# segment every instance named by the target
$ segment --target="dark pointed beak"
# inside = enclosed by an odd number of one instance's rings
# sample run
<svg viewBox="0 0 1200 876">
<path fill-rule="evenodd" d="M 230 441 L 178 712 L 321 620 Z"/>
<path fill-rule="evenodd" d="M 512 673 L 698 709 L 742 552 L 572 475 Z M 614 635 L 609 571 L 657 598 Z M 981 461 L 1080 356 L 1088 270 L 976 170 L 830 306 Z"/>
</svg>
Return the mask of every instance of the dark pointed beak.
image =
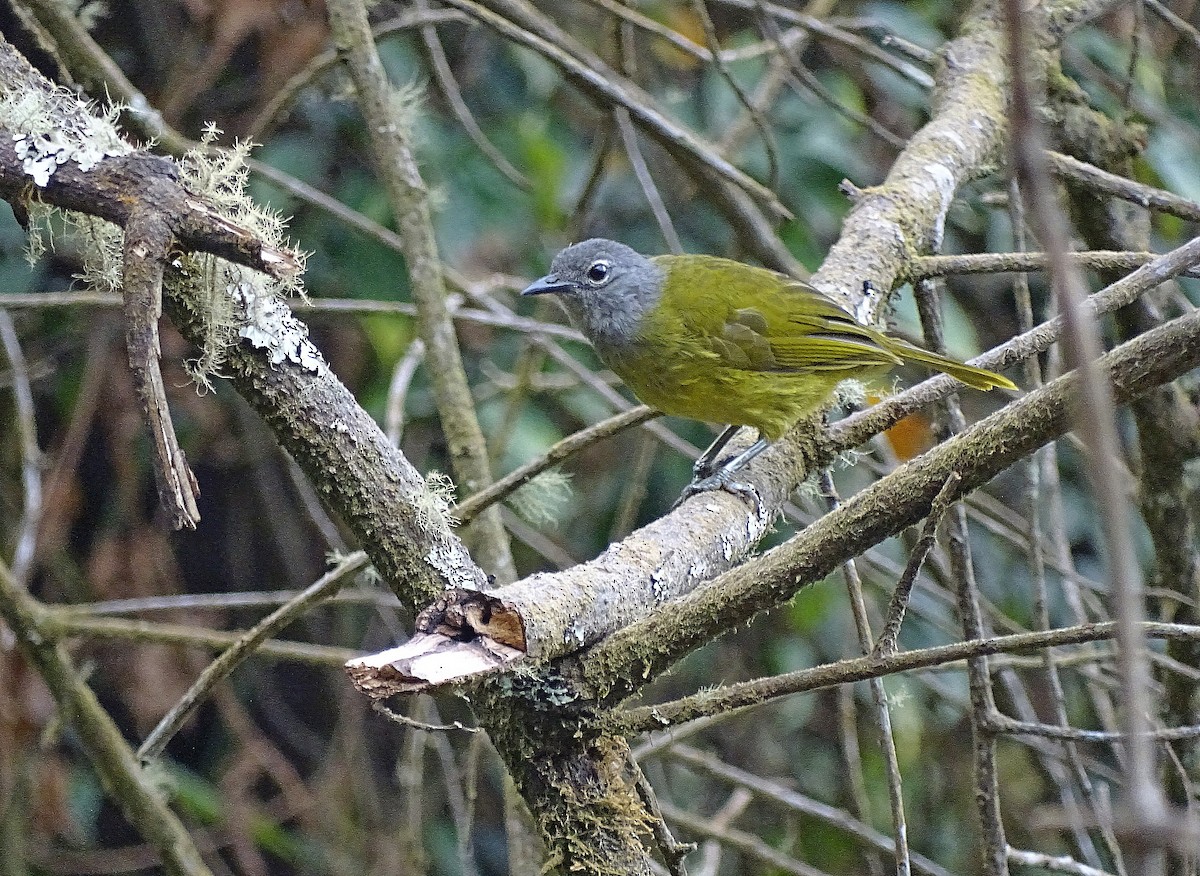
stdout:
<svg viewBox="0 0 1200 876">
<path fill-rule="evenodd" d="M 573 288 L 571 283 L 563 281 L 556 274 L 549 274 L 537 280 L 524 289 L 521 293 L 522 296 L 526 296 L 551 293 L 560 293 L 568 291 Z"/>
</svg>

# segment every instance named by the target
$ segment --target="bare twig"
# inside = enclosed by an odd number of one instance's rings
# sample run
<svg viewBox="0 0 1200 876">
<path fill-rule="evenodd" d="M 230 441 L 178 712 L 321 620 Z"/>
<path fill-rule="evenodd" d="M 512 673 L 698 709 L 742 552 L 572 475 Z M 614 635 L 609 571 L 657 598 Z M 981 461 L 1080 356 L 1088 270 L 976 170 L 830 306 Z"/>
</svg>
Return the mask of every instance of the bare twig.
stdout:
<svg viewBox="0 0 1200 876">
<path fill-rule="evenodd" d="M 1005 850 L 1009 862 L 1023 866 L 1033 867 L 1080 876 L 1113 876 L 1106 871 L 1085 864 L 1067 856 L 1052 856 L 1047 854 L 1017 849 L 1011 846 Z"/>
<path fill-rule="evenodd" d="M 1046 153 L 1051 172 L 1058 176 L 1086 186 L 1096 191 L 1112 195 L 1143 207 L 1195 221 L 1200 220 L 1200 203 L 1165 190 L 1134 181 L 1070 156 L 1051 151 Z"/>
<path fill-rule="evenodd" d="M 632 708 L 618 714 L 613 722 L 624 733 L 651 731 L 716 714 L 726 717 L 733 710 L 753 707 L 776 697 L 819 690 L 873 678 L 935 667 L 942 667 L 974 657 L 1104 641 L 1116 638 L 1116 622 L 1106 622 L 1009 635 L 900 652 L 889 657 L 866 656 L 727 686 L 713 691 L 706 691 L 670 702 Z M 1200 641 L 1200 626 L 1143 622 L 1142 630 L 1149 638 Z"/>
<path fill-rule="evenodd" d="M 404 426 L 405 416 L 405 403 L 410 383 L 424 358 L 425 346 L 423 339 L 414 338 L 394 368 L 389 386 L 385 412 L 384 431 L 392 443 L 399 446 Z"/>
<path fill-rule="evenodd" d="M 305 612 L 315 604 L 341 587 L 349 576 L 366 566 L 368 558 L 360 552 L 347 558 L 287 603 L 281 606 L 258 623 L 207 667 L 189 689 L 161 720 L 140 746 L 137 756 L 144 761 L 151 761 L 160 757 L 167 744 L 213 687 L 228 676 L 268 638 Z"/>
<path fill-rule="evenodd" d="M 1177 15 L 1159 0 L 1144 0 L 1148 8 L 1181 34 L 1190 40 L 1196 48 L 1200 50 L 1200 30 L 1194 25 Z"/>
<path fill-rule="evenodd" d="M 502 499 L 544 471 L 560 463 L 581 450 L 607 438 L 657 417 L 659 413 L 645 406 L 636 406 L 577 432 L 559 441 L 540 457 L 531 461 L 496 481 L 486 489 L 468 497 L 451 509 L 453 515 L 464 522 L 472 519 L 483 509 Z"/>
<path fill-rule="evenodd" d="M 509 181 L 521 189 L 531 191 L 531 185 L 527 177 L 515 168 L 486 135 L 480 127 L 463 98 L 450 66 L 435 26 L 431 23 L 420 27 L 421 39 L 426 51 L 434 80 L 455 117 L 474 144 Z M 432 17 L 433 10 L 429 9 L 427 0 L 418 0 L 416 12 Z"/>
<path fill-rule="evenodd" d="M 825 876 L 824 872 L 777 850 L 768 843 L 753 834 L 730 827 L 721 828 L 714 825 L 712 820 L 696 816 L 671 804 L 663 802 L 661 806 L 663 815 L 668 819 L 701 836 L 717 840 L 768 866 L 775 871 L 800 876 Z"/>
<path fill-rule="evenodd" d="M 894 840 L 862 820 L 851 817 L 843 810 L 822 802 L 777 782 L 772 781 L 725 763 L 713 756 L 686 745 L 674 744 L 665 752 L 666 756 L 703 773 L 746 789 L 755 796 L 769 800 L 791 811 L 816 819 L 850 835 L 876 850 L 891 853 L 894 849 Z M 949 876 L 949 871 L 924 855 L 913 852 L 911 858 L 914 871 L 930 876 Z"/>
<path fill-rule="evenodd" d="M 12 317 L 6 310 L 0 309 L 0 345 L 4 349 L 11 371 L 18 432 L 21 450 L 21 474 L 23 494 L 23 504 L 11 569 L 12 574 L 17 581 L 24 584 L 31 569 L 36 550 L 38 529 L 41 521 L 42 504 L 41 452 L 38 446 L 33 397 L 28 369 Z"/>
<path fill-rule="evenodd" d="M 159 363 L 160 351 L 158 324 L 162 314 L 162 280 L 172 241 L 171 229 L 160 212 L 152 208 L 135 211 L 129 216 L 125 227 L 123 279 L 126 337 L 130 367 L 153 449 L 152 459 L 161 507 L 170 515 L 174 528 L 195 529 L 200 519 L 197 503 L 199 487 L 179 445 L 171 418 Z"/>
<path fill-rule="evenodd" d="M 880 747 L 884 761 L 893 834 L 892 850 L 897 876 L 907 876 L 911 871 L 910 852 L 908 846 L 907 820 L 904 811 L 902 780 L 886 690 L 880 678 L 868 680 L 874 705 Z M 855 562 L 852 558 L 842 565 L 842 569 L 847 588 L 861 653 L 871 655 L 873 637 L 863 595 L 862 582 Z M 826 470 L 820 478 L 822 492 L 831 508 L 839 507 L 839 499 L 831 477 Z"/>
<path fill-rule="evenodd" d="M 636 132 L 628 112 L 625 108 L 619 107 L 612 112 L 621 136 L 622 143 L 636 177 L 669 250 L 677 254 L 683 252 L 683 246 L 658 189 L 654 181 L 637 141 Z"/>
<path fill-rule="evenodd" d="M 455 731 L 461 731 L 471 733 L 480 733 L 480 728 L 467 726 L 458 721 L 454 721 L 449 724 L 435 723 L 420 721 L 412 717 L 398 713 L 388 707 L 381 701 L 374 701 L 372 705 L 372 709 L 397 725 L 432 733 L 437 733 Z"/>
<path fill-rule="evenodd" d="M 956 498 L 957 487 L 961 479 L 957 473 L 953 472 L 935 498 L 917 543 L 912 549 L 903 574 L 897 584 L 888 607 L 884 626 L 871 651 L 876 657 L 895 653 L 900 630 L 911 592 L 925 559 L 936 542 L 937 529 L 949 506 Z"/>
<path fill-rule="evenodd" d="M 1112 389 L 1095 364 L 1101 348 L 1094 320 L 1082 305 L 1087 293 L 1076 269 L 1058 255 L 1069 250 L 1069 235 L 1064 218 L 1053 198 L 1054 191 L 1041 148 L 1042 138 L 1027 68 L 1029 17 L 1016 0 L 1006 0 L 1004 8 L 1009 40 L 1009 64 L 1012 81 L 1012 151 L 1014 167 L 1027 201 L 1031 218 L 1053 261 L 1052 275 L 1065 329 L 1067 359 L 1080 371 L 1080 413 L 1083 436 L 1089 447 L 1088 473 L 1104 528 L 1104 548 L 1116 610 L 1120 647 L 1118 667 L 1126 693 L 1121 722 L 1128 740 L 1126 748 L 1123 833 L 1130 851 L 1130 871 L 1136 875 L 1160 872 L 1163 860 L 1154 850 L 1154 835 L 1169 818 L 1166 802 L 1155 775 L 1154 754 L 1145 735 L 1151 707 L 1150 680 L 1144 635 L 1139 623 L 1144 616 L 1141 576 L 1128 523 L 1130 510 L 1126 496 L 1110 475 L 1110 461 L 1120 457 Z"/>
<path fill-rule="evenodd" d="M 1056 447 L 1050 443 L 1031 457 L 1026 467 L 1025 517 L 1029 538 L 1028 560 L 1035 586 L 1035 612 L 1038 629 L 1050 629 L 1049 600 L 1046 571 L 1047 553 L 1042 541 L 1043 465 L 1056 465 Z M 1076 795 L 1065 779 L 1056 781 L 1063 807 L 1075 815 L 1072 835 L 1082 855 L 1095 865 L 1100 865 L 1099 853 L 1085 827 Z M 1048 647 L 1041 653 L 1052 695 L 1056 721 L 1065 726 L 1068 722 L 1065 699 L 1056 651 Z M 1023 198 L 1015 179 L 1009 186 L 1009 211 L 1016 249 L 1023 251 L 1028 247 Z M 1014 278 L 1013 289 L 1020 331 L 1028 331 L 1035 324 L 1028 278 L 1022 274 Z M 1090 780 L 1076 746 L 1067 743 L 1066 760 L 1086 800 L 1094 797 Z M 1040 360 L 1036 356 L 1025 359 L 1024 370 L 1028 386 L 1039 387 L 1044 384 Z M 1063 769 L 1049 758 L 1042 758 L 1052 776 L 1061 773 Z M 1109 847 L 1114 859 L 1120 857 L 1113 842 Z M 1055 503 L 1050 504 L 1049 514 L 1059 506 Z"/>
<path fill-rule="evenodd" d="M 987 274 L 1013 272 L 1022 273 L 1047 270 L 1048 260 L 1045 253 L 1031 252 L 1014 252 L 1010 253 L 987 253 L 952 255 L 929 255 L 913 257 L 909 274 L 911 280 L 926 279 L 956 275 Z M 1158 253 L 1092 251 L 1066 253 L 1066 258 L 1081 268 L 1104 271 L 1132 271 L 1158 258 Z M 1184 276 L 1198 276 L 1196 269 L 1189 269 Z"/>
</svg>

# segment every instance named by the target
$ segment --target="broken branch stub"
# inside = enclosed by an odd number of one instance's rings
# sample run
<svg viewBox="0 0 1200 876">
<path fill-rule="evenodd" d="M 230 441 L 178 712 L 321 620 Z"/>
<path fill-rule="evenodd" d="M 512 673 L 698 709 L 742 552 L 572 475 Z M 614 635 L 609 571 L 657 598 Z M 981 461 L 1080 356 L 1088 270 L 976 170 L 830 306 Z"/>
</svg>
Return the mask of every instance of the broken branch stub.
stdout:
<svg viewBox="0 0 1200 876">
<path fill-rule="evenodd" d="M 346 671 L 357 688 L 372 699 L 382 699 L 397 693 L 407 693 L 482 677 L 505 668 L 526 655 L 527 644 L 521 614 L 512 606 L 484 592 L 460 588 L 449 591 L 419 614 L 413 638 L 399 646 L 347 662 Z"/>
<path fill-rule="evenodd" d="M 670 513 L 610 547 L 596 559 L 561 572 L 536 574 L 509 585 L 487 590 L 461 588 L 447 591 L 419 615 L 414 638 L 399 646 L 347 662 L 346 669 L 356 687 L 374 699 L 468 683 L 528 660 L 541 663 L 592 645 L 627 625 L 662 610 L 664 605 L 737 564 L 765 533 L 774 515 L 760 512 L 729 493 L 715 492 L 695 496 Z M 756 485 L 767 509 L 782 504 L 796 475 L 795 463 L 782 454 L 766 453 L 745 473 Z M 730 525 L 731 513 L 740 525 Z"/>
</svg>

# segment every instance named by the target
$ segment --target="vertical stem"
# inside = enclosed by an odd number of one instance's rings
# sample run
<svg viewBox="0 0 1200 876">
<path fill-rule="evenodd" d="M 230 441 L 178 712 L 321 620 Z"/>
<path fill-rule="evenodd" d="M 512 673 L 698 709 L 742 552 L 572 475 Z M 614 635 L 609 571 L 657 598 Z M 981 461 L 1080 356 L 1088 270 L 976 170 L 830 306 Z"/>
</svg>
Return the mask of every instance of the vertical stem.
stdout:
<svg viewBox="0 0 1200 876">
<path fill-rule="evenodd" d="M 1126 700 L 1121 722 L 1126 738 L 1121 832 L 1130 852 L 1129 871 L 1137 876 L 1162 872 L 1162 858 L 1156 837 L 1169 828 L 1165 798 L 1156 780 L 1154 755 L 1148 735 L 1152 688 L 1142 624 L 1144 613 L 1142 581 L 1129 525 L 1131 510 L 1126 496 L 1112 472 L 1120 459 L 1111 386 L 1094 365 L 1102 350 L 1095 321 L 1083 313 L 1082 301 L 1087 296 L 1081 276 L 1067 257 L 1070 233 L 1052 194 L 1056 191 L 1045 162 L 1043 136 L 1034 111 L 1032 88 L 1026 66 L 1031 42 L 1026 31 L 1035 15 L 1022 10 L 1020 0 L 1006 0 L 1003 4 L 1009 38 L 1008 55 L 1012 87 L 1010 144 L 1014 171 L 1026 197 L 1031 219 L 1049 257 L 1052 280 L 1065 327 L 1064 345 L 1068 362 L 1080 371 L 1080 396 L 1076 408 L 1081 437 L 1088 448 L 1087 465 L 1090 482 L 1101 517 L 1104 549 L 1118 634 L 1118 673 Z"/>
<path fill-rule="evenodd" d="M 886 691 L 882 679 L 876 678 L 869 681 L 875 707 L 880 747 L 884 760 L 888 784 L 889 802 L 894 838 L 894 857 L 897 876 L 907 876 L 912 871 L 907 838 L 907 824 L 903 801 L 902 782 Z M 871 654 L 875 643 L 863 595 L 862 580 L 852 559 L 844 564 L 843 569 L 862 654 Z M 831 477 L 826 469 L 821 476 L 821 489 L 833 509 L 840 503 Z"/>
<path fill-rule="evenodd" d="M 486 445 L 478 421 L 446 299 L 446 291 L 431 220 L 428 192 L 421 177 L 411 146 L 411 130 L 400 95 L 389 85 L 373 40 L 365 8 L 359 0 L 332 0 L 327 5 L 333 40 L 353 80 L 379 169 L 398 225 L 417 310 L 419 332 L 427 347 L 428 370 L 450 454 L 453 475 L 465 494 L 473 494 L 491 482 Z M 480 564 L 502 584 L 516 578 L 508 539 L 497 507 L 483 512 L 470 526 L 468 539 Z"/>
<path fill-rule="evenodd" d="M 996 708 L 988 660 L 985 655 L 967 660 L 971 710 L 976 803 L 979 812 L 983 841 L 983 867 L 987 876 L 1004 876 L 1007 872 L 1007 844 L 999 801 L 999 780 L 996 762 L 996 738 L 992 728 Z M 983 639 L 986 633 L 980 608 L 969 543 L 966 510 L 959 502 L 950 509 L 946 521 L 952 576 L 958 585 L 957 599 L 964 640 Z M 916 300 L 927 346 L 943 353 L 945 346 L 941 317 L 934 284 L 924 280 L 916 286 Z M 967 425 L 955 394 L 942 404 L 946 420 L 939 437 L 944 439 L 965 429 Z"/>
</svg>

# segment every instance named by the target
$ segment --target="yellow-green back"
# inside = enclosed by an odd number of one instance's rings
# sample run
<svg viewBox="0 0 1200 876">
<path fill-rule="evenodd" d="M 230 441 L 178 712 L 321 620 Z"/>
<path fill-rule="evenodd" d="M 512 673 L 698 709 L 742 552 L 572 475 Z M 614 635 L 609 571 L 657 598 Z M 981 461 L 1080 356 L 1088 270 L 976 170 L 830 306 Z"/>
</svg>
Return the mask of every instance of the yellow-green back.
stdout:
<svg viewBox="0 0 1200 876">
<path fill-rule="evenodd" d="M 1013 385 L 1001 376 L 913 347 L 860 324 L 833 301 L 807 284 L 761 268 L 703 254 L 651 258 L 664 273 L 664 288 L 656 307 L 641 321 L 634 343 L 600 353 L 641 400 L 670 414 L 702 420 L 754 426 L 769 440 L 775 440 L 801 417 L 823 406 L 838 383 L 848 378 L 869 378 L 908 358 L 949 373 L 979 388 Z"/>
</svg>

